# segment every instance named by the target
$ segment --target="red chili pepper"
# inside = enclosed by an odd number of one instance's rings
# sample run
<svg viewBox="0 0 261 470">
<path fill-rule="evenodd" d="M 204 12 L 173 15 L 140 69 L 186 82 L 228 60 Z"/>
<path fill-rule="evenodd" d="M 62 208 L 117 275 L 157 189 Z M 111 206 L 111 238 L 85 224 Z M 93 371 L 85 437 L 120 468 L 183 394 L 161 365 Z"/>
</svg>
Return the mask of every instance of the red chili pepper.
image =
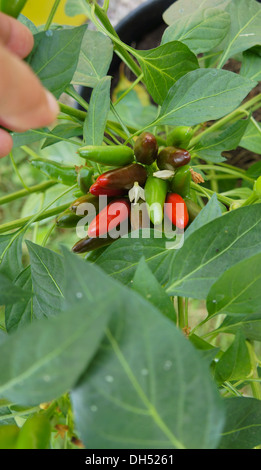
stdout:
<svg viewBox="0 0 261 470">
<path fill-rule="evenodd" d="M 107 195 L 109 197 L 118 196 L 122 196 L 126 191 L 122 189 L 113 189 L 100 186 L 96 181 L 91 187 L 90 186 L 89 192 L 94 195 L 97 196 Z"/>
<path fill-rule="evenodd" d="M 103 209 L 101 211 L 91 222 L 88 229 L 88 237 L 92 238 L 101 236 L 109 232 L 129 217 L 130 211 L 130 202 L 126 199 L 117 199 L 119 200 L 112 201 Z"/>
<path fill-rule="evenodd" d="M 177 228 L 184 229 L 187 225 L 189 221 L 189 216 L 186 204 L 182 197 L 178 194 L 174 193 L 168 193 L 165 203 L 165 212 L 167 216 L 170 220 Z M 182 204 L 182 206 L 177 206 L 177 204 Z"/>
<path fill-rule="evenodd" d="M 123 167 L 110 170 L 104 173 L 97 178 L 96 183 L 105 188 L 116 189 L 131 189 L 136 181 L 141 186 L 145 184 L 147 177 L 147 171 L 141 164 L 135 163 Z"/>
</svg>

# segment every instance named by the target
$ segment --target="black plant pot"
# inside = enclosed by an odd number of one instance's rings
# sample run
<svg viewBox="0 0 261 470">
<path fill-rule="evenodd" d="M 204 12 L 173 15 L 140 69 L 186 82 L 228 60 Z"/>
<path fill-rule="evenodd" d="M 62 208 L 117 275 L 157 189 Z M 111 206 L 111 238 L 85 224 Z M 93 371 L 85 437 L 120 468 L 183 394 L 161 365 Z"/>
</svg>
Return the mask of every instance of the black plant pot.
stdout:
<svg viewBox="0 0 261 470">
<path fill-rule="evenodd" d="M 121 40 L 125 43 L 142 49 L 156 47 L 157 44 L 154 44 L 149 47 L 146 47 L 146 42 L 143 42 L 144 40 L 155 33 L 159 30 L 161 34 L 166 26 L 162 18 L 164 11 L 176 0 L 148 0 L 132 11 L 122 20 L 118 24 L 115 29 Z M 121 61 L 121 60 L 115 53 L 114 55 L 107 75 L 113 76 L 113 82 L 112 87 L 113 87 L 117 78 Z M 88 102 L 89 102 L 92 89 L 87 87 L 82 87 L 80 91 L 81 96 Z"/>
</svg>

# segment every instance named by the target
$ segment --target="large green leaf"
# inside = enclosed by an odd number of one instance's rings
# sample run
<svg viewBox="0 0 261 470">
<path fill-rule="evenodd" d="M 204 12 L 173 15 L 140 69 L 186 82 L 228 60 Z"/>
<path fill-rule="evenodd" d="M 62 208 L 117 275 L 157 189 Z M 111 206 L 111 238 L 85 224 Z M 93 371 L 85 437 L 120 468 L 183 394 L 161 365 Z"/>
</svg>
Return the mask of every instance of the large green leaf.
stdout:
<svg viewBox="0 0 261 470">
<path fill-rule="evenodd" d="M 199 10 L 203 10 L 208 8 L 219 7 L 220 9 L 224 9 L 229 0 L 177 0 L 164 12 L 163 17 L 164 21 L 169 25 L 170 25 L 177 20 L 181 20 L 182 21 L 185 17 L 193 15 Z"/>
<path fill-rule="evenodd" d="M 141 67 L 144 77 L 144 81 L 149 92 L 156 103 L 162 104 L 170 88 L 176 81 L 187 73 L 198 68 L 199 67 L 197 59 L 187 46 L 178 41 L 173 41 L 153 49 L 147 50 L 139 50 L 134 53 Z"/>
<path fill-rule="evenodd" d="M 78 64 L 72 80 L 72 84 L 93 87 L 97 84 L 99 80 L 107 74 L 112 59 L 113 51 L 113 45 L 110 39 L 100 32 L 90 30 L 86 30 L 82 41 Z M 97 51 L 101 51 L 98 54 Z"/>
<path fill-rule="evenodd" d="M 254 398 L 244 397 L 235 397 L 224 400 L 226 408 L 226 423 L 222 434 L 222 438 L 219 447 L 221 449 L 252 449 L 261 444 L 261 401 Z"/>
<path fill-rule="evenodd" d="M 72 16 L 72 17 L 77 15 L 84 14 L 88 16 L 88 15 L 90 12 L 90 7 L 87 3 L 86 0 L 67 0 L 66 3 L 65 8 L 65 12 L 68 16 Z"/>
<path fill-rule="evenodd" d="M 30 257 L 33 294 L 33 313 L 35 317 L 40 318 L 45 316 L 50 317 L 60 312 L 63 304 L 63 292 L 64 272 L 62 258 L 60 255 L 49 249 L 42 247 L 27 240 L 27 245 Z"/>
<path fill-rule="evenodd" d="M 260 125 L 257 121 L 252 118 L 249 122 L 249 123 L 245 132 L 239 144 L 242 147 L 255 153 L 261 154 L 261 129 Z"/>
<path fill-rule="evenodd" d="M 212 285 L 225 271 L 240 261 L 250 257 L 261 252 L 261 242 L 260 238 L 261 222 L 261 213 L 257 203 L 256 205 L 244 207 L 231 212 L 227 213 L 205 225 L 190 236 L 185 242 L 182 248 L 175 253 L 171 267 L 170 280 L 167 286 L 167 293 L 174 295 L 181 295 L 201 299 L 206 298 L 209 290 Z"/>
<path fill-rule="evenodd" d="M 139 94 L 135 90 L 131 90 L 115 107 L 118 114 L 121 118 L 124 123 L 129 126 L 135 128 L 140 129 L 146 126 L 150 123 L 156 118 L 157 114 L 157 107 L 149 102 L 145 104 L 140 98 Z M 109 112 L 109 120 L 118 122 L 113 112 Z"/>
<path fill-rule="evenodd" d="M 16 278 L 19 272 L 23 269 L 22 262 L 22 249 L 23 233 L 18 230 L 17 232 L 4 235 L 0 235 L 0 271 L 6 276 L 12 280 Z"/>
<path fill-rule="evenodd" d="M 203 208 L 194 220 L 187 228 L 185 232 L 185 239 L 194 232 L 200 228 L 204 225 L 215 219 L 219 217 L 221 217 L 222 213 L 220 205 L 217 198 L 216 194 L 214 194 L 208 202 Z"/>
<path fill-rule="evenodd" d="M 86 145 L 102 145 L 103 141 L 107 118 L 110 107 L 110 93 L 111 77 L 103 77 L 95 86 L 92 93 L 88 110 L 87 116 L 84 123 L 83 132 L 84 140 Z"/>
<path fill-rule="evenodd" d="M 261 312 L 249 315 L 239 314 L 231 316 L 227 316 L 217 331 L 224 332 L 235 334 L 240 328 L 244 334 L 247 339 L 257 341 L 261 341 Z"/>
<path fill-rule="evenodd" d="M 220 132 L 211 134 L 202 138 L 199 142 L 194 148 L 193 151 L 195 151 L 198 157 L 205 160 L 213 162 L 220 162 L 226 159 L 220 154 L 224 151 L 235 149 L 239 144 L 249 123 L 249 119 L 243 119 L 234 123 L 225 129 Z"/>
<path fill-rule="evenodd" d="M 175 322 L 176 320 L 176 314 L 173 302 L 156 279 L 148 267 L 146 263 L 144 258 L 142 258 L 139 263 L 133 279 L 132 288 L 151 303 L 161 311 L 164 315 L 170 319 Z"/>
<path fill-rule="evenodd" d="M 217 119 L 227 114 L 235 109 L 256 83 L 229 71 L 212 69 L 204 69 L 203 68 L 189 72 L 171 87 L 167 96 L 163 103 L 158 117 L 153 124 L 158 125 L 166 124 L 171 125 L 194 125 L 209 120 Z"/>
<path fill-rule="evenodd" d="M 86 25 L 78 27 L 45 31 L 39 33 L 34 36 L 34 48 L 27 60 L 34 71 L 45 87 L 50 91 L 58 98 L 70 83 L 74 74 L 77 65 L 80 48 L 84 33 L 86 29 Z"/>
<path fill-rule="evenodd" d="M 231 25 L 230 32 L 227 37 L 223 46 L 223 52 L 219 63 L 219 67 L 222 67 L 228 59 L 237 53 L 244 51 L 258 44 L 261 44 L 261 30 L 260 26 L 261 16 L 261 6 L 256 0 L 230 0 L 226 9 L 230 15 L 231 19 Z"/>
<path fill-rule="evenodd" d="M 261 49 L 259 46 L 258 51 L 254 48 L 244 52 L 243 55 L 242 65 L 240 70 L 240 74 L 245 77 L 249 78 L 253 80 L 260 81 L 261 79 L 261 55 L 260 51 Z"/>
<path fill-rule="evenodd" d="M 228 314 L 246 314 L 255 313 L 260 309 L 261 301 L 261 292 L 260 288 L 261 282 L 261 254 L 257 254 L 249 258 L 242 261 L 233 266 L 223 274 L 211 288 L 207 300 L 207 307 L 210 315 L 225 313 Z"/>
<path fill-rule="evenodd" d="M 139 233 L 139 238 L 133 238 L 134 233 L 129 234 L 128 237 L 121 238 L 108 247 L 102 255 L 97 259 L 96 263 L 106 272 L 127 285 L 132 280 L 137 267 L 141 258 L 144 257 L 148 266 L 159 282 L 167 279 L 167 271 L 168 273 L 170 259 L 172 255 L 171 251 L 166 248 L 166 238 L 154 238 L 152 230 L 144 230 Z"/>
<path fill-rule="evenodd" d="M 165 31 L 162 38 L 162 44 L 176 40 L 185 44 L 196 54 L 207 52 L 217 46 L 223 39 L 229 30 L 230 24 L 230 16 L 228 13 L 217 8 L 209 8 L 203 10 L 199 9 L 192 14 L 191 15 L 176 19 Z"/>
<path fill-rule="evenodd" d="M 25 299 L 10 305 L 6 306 L 5 311 L 5 323 L 7 331 L 11 332 L 29 323 L 33 320 L 34 316 L 33 312 L 32 289 L 31 270 L 29 266 L 20 273 L 17 277 L 14 282 L 15 287 L 21 288 L 31 293 L 32 294 Z"/>
<path fill-rule="evenodd" d="M 111 311 L 109 301 L 101 298 L 98 305 L 88 311 L 84 303 L 76 309 L 71 309 L 54 318 L 43 319 L 33 323 L 9 335 L 7 339 L 0 345 L 0 396 L 5 397 L 19 404 L 30 405 L 48 401 L 58 397 L 67 391 L 76 381 L 91 360 L 103 335 L 108 318 Z"/>
<path fill-rule="evenodd" d="M 114 314 L 108 326 L 105 339 L 91 365 L 71 392 L 76 427 L 87 448 L 166 448 L 213 448 L 217 445 L 224 418 L 220 400 L 209 372 L 208 365 L 190 343 L 168 318 L 134 291 L 126 287 L 109 277 L 99 268 L 68 253 L 65 253 L 67 276 L 66 298 L 77 307 L 76 301 L 85 303 L 87 309 L 93 307 L 93 298 L 98 309 L 102 291 L 107 299 L 111 296 L 118 300 L 114 309 Z"/>
<path fill-rule="evenodd" d="M 7 277 L 0 273 L 0 283 L 1 287 L 0 294 L 0 305 L 5 305 L 14 304 L 18 302 L 23 302 L 27 301 L 31 294 L 31 292 L 27 291 L 16 285 Z"/>
<path fill-rule="evenodd" d="M 238 330 L 235 336 L 234 340 L 228 349 L 224 352 L 219 360 L 216 364 L 215 369 L 215 378 L 217 382 L 222 383 L 226 381 L 241 380 L 246 378 L 250 373 L 252 368 L 249 354 L 244 335 L 241 330 Z"/>
</svg>

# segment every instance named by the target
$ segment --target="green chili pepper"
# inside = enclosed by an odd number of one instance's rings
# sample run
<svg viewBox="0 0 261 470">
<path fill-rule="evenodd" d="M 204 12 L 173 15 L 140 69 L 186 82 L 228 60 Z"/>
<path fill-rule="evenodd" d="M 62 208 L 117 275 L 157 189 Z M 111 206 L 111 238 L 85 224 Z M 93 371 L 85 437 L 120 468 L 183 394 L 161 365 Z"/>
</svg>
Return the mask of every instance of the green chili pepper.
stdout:
<svg viewBox="0 0 261 470">
<path fill-rule="evenodd" d="M 137 139 L 134 146 L 134 152 L 137 162 L 147 165 L 151 165 L 155 160 L 157 156 L 158 152 L 158 144 L 156 139 L 154 135 L 148 132 L 143 132 Z"/>
<path fill-rule="evenodd" d="M 6 14 L 15 18 L 17 18 L 22 10 L 27 1 L 28 0 L 0 0 L 0 11 Z"/>
<path fill-rule="evenodd" d="M 184 198 L 189 197 L 190 193 L 190 188 L 191 176 L 190 167 L 189 165 L 185 165 L 183 166 L 178 168 L 175 173 L 173 178 L 170 184 L 171 191 L 180 195 Z"/>
<path fill-rule="evenodd" d="M 59 215 L 56 219 L 56 225 L 60 228 L 71 228 L 76 227 L 77 223 L 78 223 L 82 216 L 79 216 L 74 213 L 68 209 L 67 209 Z"/>
<path fill-rule="evenodd" d="M 43 413 L 38 413 L 27 419 L 23 425 L 19 433 L 16 446 L 16 449 L 47 449 L 49 446 L 51 431 L 51 425 L 49 419 Z"/>
<path fill-rule="evenodd" d="M 76 213 L 77 209 L 78 208 L 80 204 L 87 203 L 92 204 L 95 208 L 97 211 L 99 208 L 99 197 L 97 197 L 89 193 L 85 195 L 83 195 L 81 196 L 71 203 L 70 207 L 69 208 L 70 211 Z"/>
<path fill-rule="evenodd" d="M 145 190 L 145 198 L 147 205 L 149 215 L 151 222 L 155 225 L 161 224 L 163 219 L 164 209 L 164 204 L 166 197 L 168 186 L 167 181 L 151 176 L 150 175 L 147 179 L 144 190 Z"/>
<path fill-rule="evenodd" d="M 78 150 L 79 155 L 83 158 L 98 163 L 111 166 L 122 166 L 130 164 L 134 161 L 134 151 L 130 147 L 123 145 L 104 145 L 100 146 L 87 146 L 83 147 Z"/>
<path fill-rule="evenodd" d="M 191 158 L 191 156 L 189 152 L 183 149 L 173 147 L 169 146 L 171 147 L 166 147 L 162 149 L 159 153 L 157 157 L 157 164 L 159 169 L 162 170 L 172 170 L 182 166 L 186 165 L 190 162 Z"/>
<path fill-rule="evenodd" d="M 188 198 L 185 199 L 185 200 L 189 216 L 189 219 L 190 223 L 193 221 L 200 212 L 201 211 L 201 207 L 194 201 Z"/>
<path fill-rule="evenodd" d="M 186 149 L 194 133 L 193 129 L 191 127 L 183 126 L 177 126 L 169 133 L 166 139 L 167 146 L 172 146 Z"/>
<path fill-rule="evenodd" d="M 91 168 L 84 167 L 79 170 L 77 178 L 77 183 L 79 187 L 83 193 L 87 193 L 88 192 L 90 187 L 93 183 L 93 176 L 94 170 L 95 169 Z"/>
<path fill-rule="evenodd" d="M 37 159 L 30 162 L 34 167 L 38 169 L 43 173 L 48 176 L 55 181 L 65 185 L 71 186 L 75 184 L 77 180 L 77 172 L 75 169 L 75 167 L 62 165 L 54 161 L 50 160 Z"/>
</svg>

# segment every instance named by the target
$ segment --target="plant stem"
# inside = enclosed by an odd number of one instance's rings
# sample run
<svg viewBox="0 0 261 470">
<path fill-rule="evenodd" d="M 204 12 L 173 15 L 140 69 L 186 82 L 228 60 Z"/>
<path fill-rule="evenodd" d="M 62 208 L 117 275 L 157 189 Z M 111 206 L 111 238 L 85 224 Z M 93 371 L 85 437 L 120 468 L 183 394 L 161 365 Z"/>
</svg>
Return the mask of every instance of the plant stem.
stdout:
<svg viewBox="0 0 261 470">
<path fill-rule="evenodd" d="M 0 225 L 0 233 L 6 233 L 4 232 L 10 231 L 16 228 L 23 227 L 25 224 L 29 223 L 34 216 L 32 215 L 17 220 Z M 37 216 L 36 216 L 34 221 L 32 222 L 31 223 L 43 220 L 58 214 L 62 212 L 68 208 L 69 207 L 69 203 L 65 203 L 65 204 L 58 206 L 48 210 L 46 210 Z"/>
<path fill-rule="evenodd" d="M 125 91 L 125 92 L 122 93 L 117 100 L 113 103 L 115 107 L 123 98 L 125 98 L 129 92 L 133 90 L 138 83 L 143 79 L 143 72 L 141 75 L 137 77 L 137 79 L 133 82 L 132 83 Z"/>
<path fill-rule="evenodd" d="M 52 23 L 54 17 L 58 7 L 61 1 L 62 0 L 55 0 L 53 6 L 49 15 L 46 23 L 44 29 L 44 31 L 47 31 L 50 27 Z"/>
<path fill-rule="evenodd" d="M 230 205 L 233 201 L 233 199 L 229 198 L 213 191 L 204 187 L 204 188 L 200 186 L 200 185 L 193 182 L 191 182 L 191 187 L 197 191 L 202 193 L 211 197 L 214 194 L 216 194 L 218 200 L 226 205 Z"/>
<path fill-rule="evenodd" d="M 104 32 L 113 40 L 114 44 L 115 51 L 137 77 L 141 75 L 141 69 L 132 58 L 127 49 L 129 49 L 128 46 L 123 43 L 120 39 L 118 35 L 110 22 L 106 13 L 97 3 L 93 4 L 91 0 L 87 0 L 87 3 L 92 6 L 95 14 L 104 28 L 102 28 L 102 32 Z M 100 24 L 96 20 L 95 16 L 92 16 L 91 19 L 98 29 L 100 29 Z"/>
<path fill-rule="evenodd" d="M 254 345 L 253 341 L 246 341 L 246 343 L 248 347 L 249 354 L 252 367 L 252 378 L 259 378 L 257 370 L 258 363 L 254 349 Z M 261 390 L 260 383 L 258 382 L 253 381 L 250 385 L 251 385 L 252 393 L 253 393 L 253 397 L 258 399 L 261 400 Z"/>
<path fill-rule="evenodd" d="M 0 206 L 15 200 L 23 197 L 29 194 L 30 194 L 38 192 L 42 192 L 55 185 L 57 182 L 50 180 L 51 181 L 46 181 L 37 185 L 29 187 L 26 189 L 20 190 L 18 191 L 2 197 L 0 199 Z"/>
<path fill-rule="evenodd" d="M 85 121 L 85 120 L 87 113 L 84 111 L 82 111 L 72 107 L 60 102 L 58 102 L 58 103 L 60 107 L 60 111 L 70 116 L 74 116 L 75 117 L 80 121 Z"/>
<path fill-rule="evenodd" d="M 29 190 L 28 186 L 24 183 L 23 179 L 20 173 L 13 157 L 13 154 L 11 150 L 10 155 L 10 157 L 12 164 L 13 167 L 17 176 L 19 179 L 22 185 L 26 191 L 30 191 Z"/>
<path fill-rule="evenodd" d="M 261 94 L 256 95 L 256 96 L 249 100 L 245 103 L 229 114 L 215 122 L 214 124 L 206 129 L 201 133 L 196 136 L 190 141 L 190 147 L 189 145 L 190 150 L 193 146 L 194 147 L 201 139 L 203 135 L 204 137 L 208 134 L 215 131 L 237 117 L 237 118 L 241 115 L 245 116 L 245 111 L 250 108 L 254 105 L 259 102 L 261 102 Z"/>
<path fill-rule="evenodd" d="M 187 329 L 189 325 L 188 322 L 189 324 L 188 319 L 188 298 L 185 298 L 185 307 L 184 318 L 185 322 L 185 326 Z"/>
<path fill-rule="evenodd" d="M 184 306 L 183 297 L 178 296 L 177 298 L 178 304 L 178 325 L 181 329 L 185 327 L 185 321 Z"/>
<path fill-rule="evenodd" d="M 65 92 L 72 98 L 79 103 L 82 107 L 83 108 L 87 111 L 89 106 L 85 99 L 76 91 L 72 85 L 70 85 L 66 88 Z"/>
<path fill-rule="evenodd" d="M 193 166 L 193 168 L 196 168 L 204 170 L 214 170 L 226 173 L 229 175 L 231 175 L 240 179 L 244 179 L 250 182 L 253 182 L 254 180 L 248 176 L 241 172 L 241 170 L 234 167 L 229 168 L 221 166 L 217 166 L 208 164 L 204 165 L 205 164 L 201 164 Z"/>
</svg>

